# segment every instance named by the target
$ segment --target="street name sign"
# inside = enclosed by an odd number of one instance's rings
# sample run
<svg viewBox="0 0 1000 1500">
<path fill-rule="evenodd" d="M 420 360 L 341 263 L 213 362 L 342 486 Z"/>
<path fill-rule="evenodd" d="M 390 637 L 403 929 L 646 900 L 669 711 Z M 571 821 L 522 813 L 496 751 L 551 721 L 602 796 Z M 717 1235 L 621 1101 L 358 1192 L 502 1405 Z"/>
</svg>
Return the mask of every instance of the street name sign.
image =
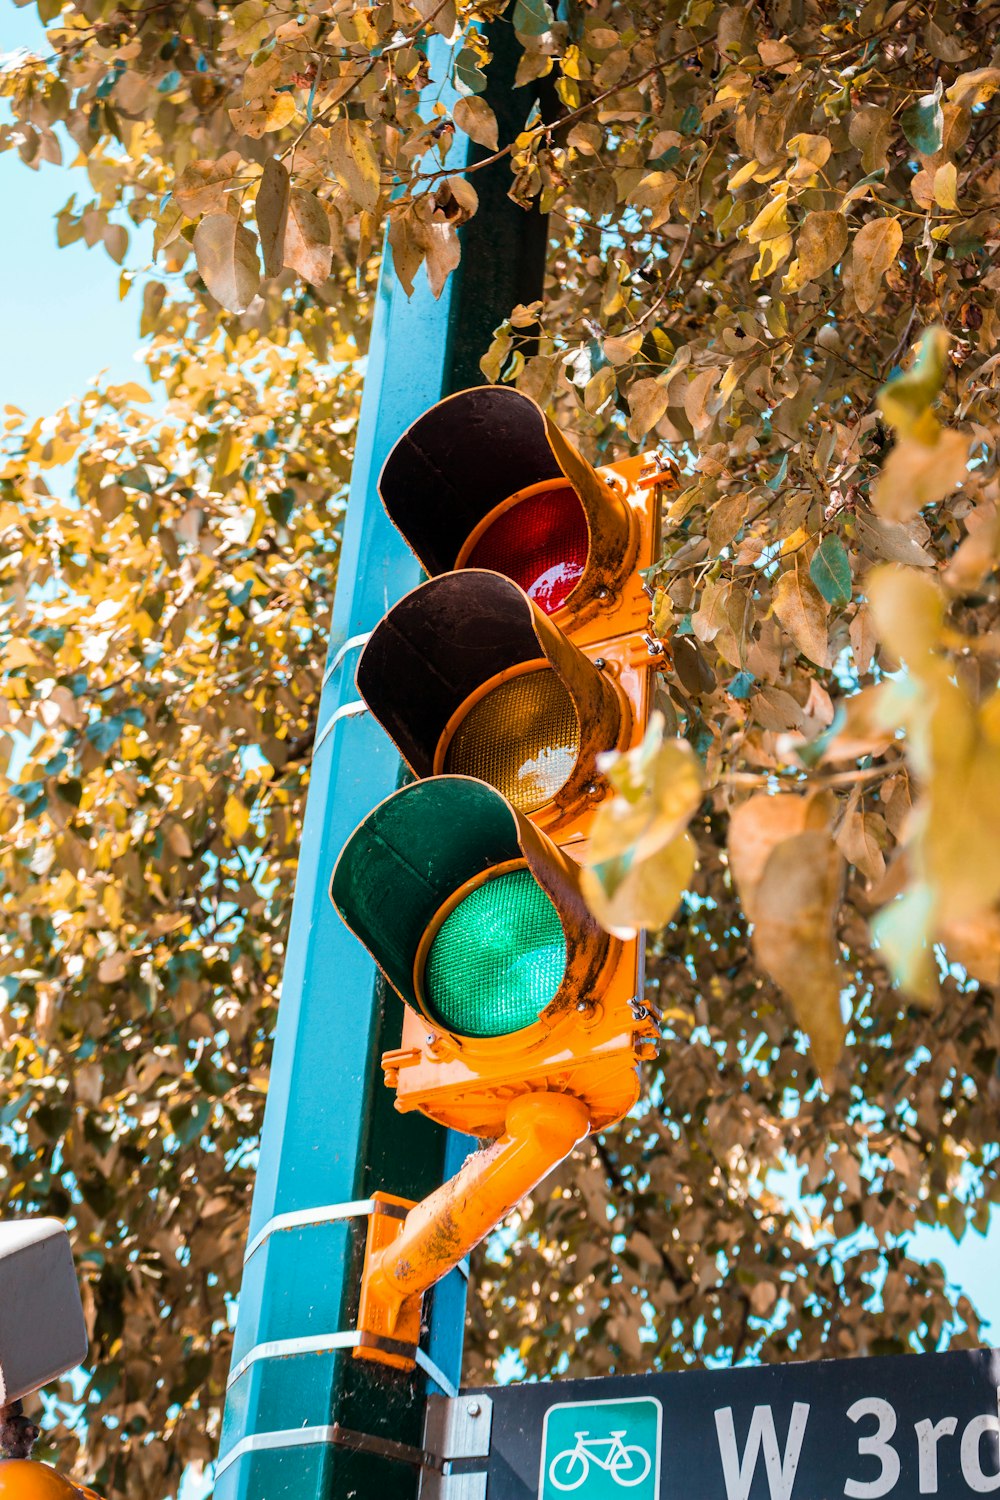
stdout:
<svg viewBox="0 0 1000 1500">
<path fill-rule="evenodd" d="M 500 1500 L 708 1500 L 913 1500 L 924 1495 L 954 1500 L 1000 1492 L 1000 1351 L 986 1349 L 929 1355 L 870 1358 L 528 1384 L 464 1392 L 458 1402 L 492 1407 L 489 1457 L 454 1463 L 452 1473 L 479 1474 L 478 1484 L 461 1491 Z"/>
</svg>

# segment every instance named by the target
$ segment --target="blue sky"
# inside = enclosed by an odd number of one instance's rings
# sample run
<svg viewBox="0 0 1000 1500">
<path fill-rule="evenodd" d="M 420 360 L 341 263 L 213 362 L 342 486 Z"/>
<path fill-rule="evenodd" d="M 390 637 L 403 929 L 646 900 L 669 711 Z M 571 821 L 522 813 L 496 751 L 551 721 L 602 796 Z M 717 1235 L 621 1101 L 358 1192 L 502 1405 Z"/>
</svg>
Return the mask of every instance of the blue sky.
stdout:
<svg viewBox="0 0 1000 1500">
<path fill-rule="evenodd" d="M 13 403 L 33 416 L 42 416 L 81 392 L 90 378 L 105 368 L 116 381 L 143 377 L 133 358 L 138 345 L 139 293 L 119 301 L 119 270 L 101 246 L 89 250 L 82 241 L 59 250 L 55 236 L 55 215 L 75 191 L 85 196 L 90 185 L 82 173 L 46 165 L 36 172 L 27 169 L 14 152 L 0 153 L 0 203 L 4 204 L 5 232 L 0 238 L 0 406 Z M 0 52 L 37 44 L 43 37 L 34 6 L 18 10 L 10 0 L 0 0 Z M 140 269 L 133 247 L 130 263 Z"/>
<path fill-rule="evenodd" d="M 54 216 L 75 190 L 86 192 L 87 184 L 68 165 L 31 172 L 11 153 L 0 154 L 0 202 L 4 203 L 6 232 L 0 239 L 0 406 L 13 403 L 35 417 L 46 414 L 81 392 L 90 378 L 105 369 L 115 381 L 143 377 L 133 358 L 138 347 L 139 294 L 119 300 L 119 269 L 99 246 L 89 251 L 82 242 L 59 250 L 55 237 Z M 993 1343 L 1000 1343 L 1000 1214 L 995 1213 L 988 1237 L 969 1231 L 958 1245 L 947 1230 L 921 1230 L 913 1237 L 911 1252 L 924 1259 L 940 1259 L 951 1281 L 967 1293 L 983 1317 L 990 1319 Z M 40 35 L 35 9 L 16 9 L 11 0 L 0 0 L 0 52 L 38 43 Z M 141 247 L 132 246 L 129 265 L 142 270 Z M 194 1500 L 194 1487 L 184 1500 Z"/>
</svg>

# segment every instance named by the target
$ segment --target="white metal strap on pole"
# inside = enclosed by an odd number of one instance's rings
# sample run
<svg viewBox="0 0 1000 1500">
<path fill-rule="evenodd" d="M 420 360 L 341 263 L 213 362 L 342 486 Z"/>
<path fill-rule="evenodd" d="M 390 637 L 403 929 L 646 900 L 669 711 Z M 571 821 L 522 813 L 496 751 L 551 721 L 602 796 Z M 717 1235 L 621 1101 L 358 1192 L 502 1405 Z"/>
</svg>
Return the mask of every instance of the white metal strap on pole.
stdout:
<svg viewBox="0 0 1000 1500">
<path fill-rule="evenodd" d="M 356 1347 L 360 1342 L 357 1330 L 266 1342 L 253 1347 L 231 1370 L 227 1380 L 227 1391 L 252 1365 L 260 1360 L 282 1358 L 300 1354 L 329 1352 L 338 1349 Z"/>
<path fill-rule="evenodd" d="M 368 712 L 367 704 L 360 700 L 356 700 L 342 705 L 332 714 L 317 736 L 314 746 L 314 754 L 332 732 L 338 721 L 345 718 L 358 716 Z"/>
<path fill-rule="evenodd" d="M 359 1347 L 362 1338 L 356 1329 L 261 1343 L 254 1347 L 233 1366 L 227 1381 L 227 1389 L 233 1386 L 252 1365 L 262 1360 L 284 1358 L 303 1354 L 331 1352 L 340 1349 Z M 447 1396 L 454 1397 L 458 1390 L 425 1351 L 418 1347 L 414 1353 L 415 1362 Z"/>
<path fill-rule="evenodd" d="M 234 1463 L 251 1453 L 322 1444 L 333 1444 L 336 1437 L 335 1427 L 329 1425 L 260 1433 L 250 1435 L 241 1440 L 232 1450 L 218 1461 L 216 1468 L 216 1481 Z"/>
<path fill-rule="evenodd" d="M 323 681 L 324 685 L 330 680 L 348 653 L 356 648 L 364 646 L 370 638 L 372 632 L 366 632 L 351 637 L 343 643 L 334 656 L 324 674 Z"/>
<path fill-rule="evenodd" d="M 253 1238 L 248 1245 L 244 1260 L 245 1265 L 271 1235 L 277 1232 L 330 1223 L 349 1218 L 370 1216 L 374 1209 L 374 1200 L 366 1199 L 287 1212 L 271 1218 Z"/>
</svg>

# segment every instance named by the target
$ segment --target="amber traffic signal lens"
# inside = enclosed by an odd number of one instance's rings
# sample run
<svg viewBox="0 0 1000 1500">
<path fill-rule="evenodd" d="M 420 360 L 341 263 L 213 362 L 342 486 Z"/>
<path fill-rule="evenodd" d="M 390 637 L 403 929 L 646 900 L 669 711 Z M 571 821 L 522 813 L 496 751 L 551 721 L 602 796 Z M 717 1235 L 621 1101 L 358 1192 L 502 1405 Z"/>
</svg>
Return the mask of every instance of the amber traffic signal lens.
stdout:
<svg viewBox="0 0 1000 1500">
<path fill-rule="evenodd" d="M 567 949 L 565 935 L 555 905 L 527 869 L 499 873 L 473 889 L 446 917 L 431 943 L 424 970 L 424 999 L 431 1016 L 452 1031 L 468 1037 L 499 1037 L 530 1026 L 556 995 L 565 974 Z"/>
<path fill-rule="evenodd" d="M 586 569 L 589 547 L 587 519 L 576 493 L 569 486 L 533 494 L 502 511 L 477 540 L 463 565 L 500 572 L 518 584 L 547 615 L 561 609 Z"/>
<path fill-rule="evenodd" d="M 543 806 L 557 794 L 571 776 L 580 753 L 580 731 L 577 713 L 566 687 L 551 668 L 545 667 L 508 679 L 479 699 L 457 726 L 445 753 L 444 769 L 449 773 L 474 776 L 501 792 L 521 813 L 530 814 Z"/>
</svg>

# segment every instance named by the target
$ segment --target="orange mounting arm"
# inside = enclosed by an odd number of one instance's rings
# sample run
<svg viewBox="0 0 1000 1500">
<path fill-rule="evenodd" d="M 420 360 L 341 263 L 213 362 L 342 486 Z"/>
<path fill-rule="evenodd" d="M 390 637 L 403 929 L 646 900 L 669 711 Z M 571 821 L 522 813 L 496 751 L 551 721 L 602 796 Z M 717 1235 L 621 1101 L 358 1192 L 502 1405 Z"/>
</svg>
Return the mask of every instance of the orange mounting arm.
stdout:
<svg viewBox="0 0 1000 1500">
<path fill-rule="evenodd" d="M 361 1292 L 358 1327 L 362 1339 L 354 1355 L 405 1369 L 412 1369 L 419 1339 L 422 1295 L 456 1265 L 590 1132 L 590 1116 L 586 1105 L 572 1096 L 548 1092 L 520 1094 L 507 1106 L 505 1135 L 469 1158 L 454 1178 L 415 1205 L 387 1194 L 374 1194 L 376 1207 L 370 1221 Z"/>
</svg>

